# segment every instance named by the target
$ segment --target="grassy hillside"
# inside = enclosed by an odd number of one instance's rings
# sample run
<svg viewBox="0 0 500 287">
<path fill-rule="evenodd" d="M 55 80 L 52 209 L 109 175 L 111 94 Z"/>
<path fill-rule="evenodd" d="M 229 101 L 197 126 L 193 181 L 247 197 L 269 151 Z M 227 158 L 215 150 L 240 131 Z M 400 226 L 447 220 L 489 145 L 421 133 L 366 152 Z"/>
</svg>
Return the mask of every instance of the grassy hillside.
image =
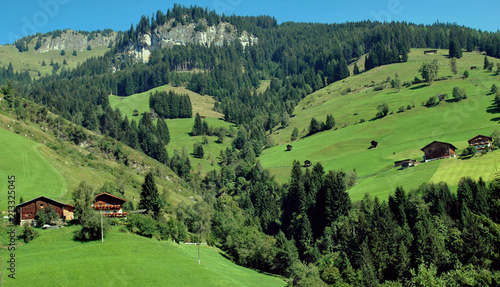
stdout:
<svg viewBox="0 0 500 287">
<path fill-rule="evenodd" d="M 26 200 L 42 195 L 45 195 L 51 198 L 60 199 L 65 193 L 67 185 L 63 177 L 41 154 L 38 149 L 42 147 L 40 144 L 15 133 L 0 128 L 0 159 L 0 179 L 0 190 L 7 190 L 7 180 L 8 176 L 12 175 L 16 176 L 17 202 L 21 196 Z M 5 195 L 0 198 L 0 210 L 7 210 L 7 199 Z"/>
<path fill-rule="evenodd" d="M 189 94 L 192 105 L 193 114 L 200 113 L 211 127 L 224 127 L 228 129 L 233 125 L 222 120 L 223 115 L 213 110 L 215 100 L 210 96 L 203 96 L 188 90 L 183 87 L 173 87 L 170 85 L 164 85 L 145 92 L 132 95 L 127 97 L 109 96 L 110 104 L 113 108 L 119 108 L 123 115 L 127 115 L 129 119 L 134 119 L 138 122 L 140 117 L 133 117 L 133 111 L 138 110 L 140 114 L 149 110 L 149 96 L 156 91 L 173 91 L 179 94 Z M 173 155 L 174 150 L 183 151 L 181 150 L 186 149 L 188 153 L 192 153 L 194 144 L 203 140 L 201 136 L 192 137 L 188 134 L 191 132 L 194 122 L 194 117 L 187 119 L 167 119 L 166 122 L 169 128 L 171 140 L 167 147 L 169 154 Z M 199 159 L 191 157 L 192 166 L 194 170 L 204 174 L 212 169 L 216 168 L 217 158 L 220 152 L 230 146 L 232 139 L 226 138 L 223 143 L 216 143 L 217 136 L 208 137 L 209 143 L 203 146 L 205 154 L 205 159 Z"/>
<path fill-rule="evenodd" d="M 122 151 L 129 156 L 129 166 L 109 155 L 101 151 L 98 147 L 101 136 L 93 135 L 94 140 L 86 142 L 86 146 L 77 146 L 65 140 L 57 140 L 57 136 L 33 124 L 28 125 L 13 119 L 12 115 L 0 110 L 0 143 L 2 147 L 0 151 L 0 175 L 4 180 L 0 181 L 0 188 L 6 190 L 7 182 L 7 175 L 16 175 L 16 204 L 22 196 L 26 200 L 43 195 L 65 202 L 71 202 L 71 194 L 81 181 L 85 180 L 97 189 L 101 187 L 106 183 L 123 186 L 126 198 L 138 202 L 139 195 L 145 171 L 154 170 L 158 173 L 157 182 L 160 191 L 168 192 L 168 201 L 174 208 L 181 200 L 188 203 L 194 201 L 188 197 L 199 198 L 193 194 L 188 186 L 169 169 L 141 153 L 124 146 Z M 6 197 L 0 197 L 0 210 L 5 211 L 7 207 Z"/>
<path fill-rule="evenodd" d="M 82 63 L 87 59 L 91 57 L 102 56 L 108 49 L 106 46 L 100 46 L 96 47 L 91 50 L 77 51 L 77 56 L 73 56 L 71 51 L 65 51 L 67 55 L 61 56 L 59 51 L 51 51 L 44 53 L 34 53 L 34 44 L 29 45 L 30 50 L 22 53 L 18 51 L 14 45 L 0 45 L 0 66 L 8 67 L 11 62 L 15 71 L 22 71 L 26 70 L 30 71 L 30 75 L 33 77 L 38 77 L 38 71 L 43 75 L 51 75 L 53 67 L 50 66 L 51 60 L 55 63 L 57 62 L 62 68 L 64 59 L 67 61 L 66 69 L 75 69 L 78 63 Z M 42 61 L 45 61 L 46 65 L 42 66 Z"/>
<path fill-rule="evenodd" d="M 500 152 L 495 152 L 476 159 L 465 161 L 453 159 L 423 164 L 413 168 L 402 171 L 394 169 L 394 161 L 410 158 L 422 160 L 423 153 L 419 149 L 435 140 L 450 142 L 460 149 L 467 147 L 467 140 L 478 134 L 490 135 L 498 126 L 499 118 L 491 108 L 493 96 L 489 95 L 490 86 L 494 83 L 499 84 L 500 77 L 482 69 L 470 70 L 471 65 L 482 68 L 484 56 L 477 53 L 464 53 L 464 57 L 457 61 L 459 71 L 469 70 L 470 75 L 468 79 L 452 78 L 446 51 L 441 49 L 437 55 L 424 55 L 422 50 L 411 50 L 408 62 L 383 66 L 333 84 L 304 98 L 295 109 L 290 125 L 273 133 L 273 140 L 281 145 L 263 151 L 260 161 L 264 167 L 268 168 L 276 175 L 278 180 L 282 182 L 288 178 L 293 160 L 321 162 L 326 169 L 335 169 L 356 170 L 360 178 L 359 183 L 350 192 L 353 199 L 360 199 L 366 192 L 384 197 L 398 185 L 414 188 L 423 182 L 434 181 L 445 181 L 454 186 L 462 175 L 491 178 L 496 160 L 500 158 Z M 425 84 L 417 84 L 402 89 L 399 93 L 386 82 L 387 77 L 394 77 L 397 72 L 402 82 L 410 81 L 416 76 L 420 77 L 418 70 L 423 62 L 438 59 L 440 66 L 438 77 L 446 77 L 446 80 L 434 82 L 430 87 Z M 337 123 L 337 129 L 306 137 L 308 126 L 312 117 L 323 122 L 329 113 L 333 114 Z M 420 105 L 430 97 L 440 93 L 448 93 L 448 100 L 435 107 L 428 108 Z M 298 128 L 303 138 L 293 143 L 293 151 L 285 152 L 285 146 L 294 128 Z M 468 99 L 457 102 L 452 101 L 452 90 L 455 85 L 466 89 Z M 382 119 L 374 119 L 378 105 L 385 102 L 389 105 L 390 115 Z M 375 149 L 368 149 L 371 140 L 379 141 L 379 147 Z M 416 106 L 399 114 L 398 107 Z M 375 91 L 374 86 L 386 86 L 383 90 Z M 493 62 L 499 61 L 491 58 Z"/>
<path fill-rule="evenodd" d="M 206 246 L 200 246 L 201 264 L 198 264 L 198 247 L 193 245 L 180 245 L 172 242 L 158 241 L 130 234 L 120 233 L 117 227 L 113 228 L 106 238 L 103 245 L 100 241 L 87 243 L 76 242 L 72 240 L 72 236 L 77 227 L 69 227 L 64 229 L 54 230 L 40 230 L 41 236 L 28 244 L 17 247 L 15 252 L 17 264 L 15 280 L 8 278 L 4 260 L 2 260 L 3 286 L 49 286 L 55 284 L 59 286 L 182 286 L 285 286 L 284 282 L 277 278 L 261 274 L 255 271 L 238 266 L 222 256 L 217 249 Z M 4 259 L 10 254 L 3 248 L 0 253 Z"/>
</svg>

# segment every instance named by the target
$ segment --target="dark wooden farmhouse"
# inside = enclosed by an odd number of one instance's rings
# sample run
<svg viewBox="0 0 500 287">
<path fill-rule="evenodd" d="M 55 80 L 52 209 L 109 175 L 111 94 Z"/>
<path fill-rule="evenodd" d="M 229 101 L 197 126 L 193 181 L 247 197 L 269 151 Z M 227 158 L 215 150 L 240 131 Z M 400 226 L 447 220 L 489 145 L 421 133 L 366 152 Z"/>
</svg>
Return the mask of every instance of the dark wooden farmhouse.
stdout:
<svg viewBox="0 0 500 287">
<path fill-rule="evenodd" d="M 417 161 L 416 160 L 408 159 L 404 159 L 406 160 L 396 161 L 395 163 L 395 167 L 401 167 L 401 169 L 406 169 L 406 168 L 415 166 Z"/>
<path fill-rule="evenodd" d="M 424 54 L 437 54 L 437 50 L 426 50 L 425 49 Z"/>
<path fill-rule="evenodd" d="M 456 152 L 454 152 L 458 149 L 453 145 L 452 144 L 438 141 L 433 141 L 433 142 L 427 145 L 421 149 L 424 153 L 424 155 L 423 160 L 426 162 L 445 158 L 456 157 Z"/>
<path fill-rule="evenodd" d="M 468 140 L 469 146 L 475 146 L 478 151 L 481 151 L 487 149 L 488 149 L 490 152 L 492 148 L 491 144 L 492 142 L 492 138 L 488 136 L 480 135 L 478 135 Z"/>
<path fill-rule="evenodd" d="M 126 200 L 117 196 L 107 193 L 102 193 L 95 196 L 94 204 L 92 204 L 92 208 L 100 212 L 107 217 L 126 217 L 128 212 L 123 212 L 122 207 Z"/>
<path fill-rule="evenodd" d="M 472 70 L 476 70 L 477 68 L 477 66 L 471 66 L 470 69 Z"/>
<path fill-rule="evenodd" d="M 17 205 L 15 210 L 16 212 L 15 223 L 20 225 L 29 224 L 33 224 L 37 213 L 45 208 L 51 207 L 60 217 L 60 222 L 58 223 L 63 223 L 67 220 L 72 220 L 74 217 L 74 210 L 75 208 L 71 205 L 64 203 L 48 198 L 44 196 L 41 196 L 36 198 Z"/>
</svg>

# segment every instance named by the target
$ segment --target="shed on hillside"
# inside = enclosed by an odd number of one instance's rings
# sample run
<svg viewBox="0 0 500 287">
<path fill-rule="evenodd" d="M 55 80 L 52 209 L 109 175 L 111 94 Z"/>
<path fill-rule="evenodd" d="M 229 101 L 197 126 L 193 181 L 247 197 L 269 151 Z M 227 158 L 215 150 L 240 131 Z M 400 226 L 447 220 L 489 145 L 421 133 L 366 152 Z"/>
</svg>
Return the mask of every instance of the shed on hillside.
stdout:
<svg viewBox="0 0 500 287">
<path fill-rule="evenodd" d="M 416 160 L 409 159 L 405 159 L 405 160 L 396 161 L 395 163 L 395 167 L 401 167 L 401 169 L 405 169 L 409 167 L 412 167 L 416 165 Z"/>
<path fill-rule="evenodd" d="M 304 167 L 310 167 L 312 165 L 311 161 L 307 160 L 305 160 L 304 163 Z"/>
<path fill-rule="evenodd" d="M 437 50 L 426 50 L 425 49 L 424 54 L 437 54 Z"/>
</svg>

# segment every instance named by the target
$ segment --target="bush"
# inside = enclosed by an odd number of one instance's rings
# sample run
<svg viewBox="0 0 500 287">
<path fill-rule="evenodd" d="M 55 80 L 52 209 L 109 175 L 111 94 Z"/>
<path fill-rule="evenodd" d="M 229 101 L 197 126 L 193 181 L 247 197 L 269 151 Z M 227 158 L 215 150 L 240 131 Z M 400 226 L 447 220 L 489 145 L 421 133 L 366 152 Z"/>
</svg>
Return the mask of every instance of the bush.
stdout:
<svg viewBox="0 0 500 287">
<path fill-rule="evenodd" d="M 461 99 L 466 99 L 467 97 L 465 89 L 461 89 L 460 87 L 456 86 L 453 89 L 452 94 L 453 98 L 458 101 L 463 100 Z"/>
<path fill-rule="evenodd" d="M 414 81 L 413 79 L 412 84 L 418 84 L 424 82 L 422 80 L 415 76 Z"/>
<path fill-rule="evenodd" d="M 465 148 L 460 155 L 461 158 L 464 159 L 473 157 L 476 153 L 477 151 L 476 147 L 472 146 L 468 146 L 470 147 Z"/>
<path fill-rule="evenodd" d="M 426 107 L 431 107 L 435 106 L 439 104 L 439 101 L 437 97 L 436 96 L 433 96 L 429 97 L 429 98 L 425 104 Z"/>
<path fill-rule="evenodd" d="M 18 239 L 22 239 L 25 243 L 28 243 L 33 240 L 37 237 L 39 236 L 39 232 L 33 228 L 29 224 L 25 224 L 22 229 L 21 234 L 17 236 Z"/>
<path fill-rule="evenodd" d="M 405 107 L 404 106 L 400 106 L 398 110 L 398 113 L 401 113 L 405 111 Z"/>
<path fill-rule="evenodd" d="M 374 91 L 378 91 L 383 90 L 385 86 L 383 84 L 379 84 L 381 85 L 378 85 L 374 87 Z"/>
<path fill-rule="evenodd" d="M 132 214 L 128 219 L 128 229 L 132 232 L 139 235 L 146 237 L 160 239 L 160 233 L 158 229 L 158 225 L 156 221 L 151 217 L 146 215 L 138 214 Z"/>
<path fill-rule="evenodd" d="M 82 228 L 75 232 L 74 239 L 78 241 L 89 241 L 101 239 L 102 235 L 104 238 L 109 228 L 109 218 L 103 218 L 102 233 L 101 235 L 101 215 L 93 210 L 85 210 L 80 217 L 80 221 Z"/>
<path fill-rule="evenodd" d="M 387 103 L 382 103 L 384 104 L 380 104 L 377 108 L 378 112 L 376 115 L 376 118 L 381 118 L 385 117 L 388 113 L 389 111 Z"/>
<path fill-rule="evenodd" d="M 448 98 L 448 94 L 444 93 L 440 93 L 436 95 L 441 103 L 442 100 L 443 101 Z"/>
<path fill-rule="evenodd" d="M 37 227 L 41 227 L 47 224 L 53 225 L 57 223 L 58 220 L 59 222 L 59 216 L 51 206 L 47 206 L 49 207 L 40 210 L 36 213 L 35 218 Z"/>
</svg>

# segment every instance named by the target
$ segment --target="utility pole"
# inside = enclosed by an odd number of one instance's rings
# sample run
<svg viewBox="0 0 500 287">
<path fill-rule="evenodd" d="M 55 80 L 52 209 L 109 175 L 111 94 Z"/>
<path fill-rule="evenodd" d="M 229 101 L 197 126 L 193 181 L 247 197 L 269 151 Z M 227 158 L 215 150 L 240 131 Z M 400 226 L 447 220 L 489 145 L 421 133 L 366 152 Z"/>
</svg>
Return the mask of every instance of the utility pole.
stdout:
<svg viewBox="0 0 500 287">
<path fill-rule="evenodd" d="M 102 209 L 100 209 L 101 221 L 101 238 L 103 244 L 103 220 Z"/>
<path fill-rule="evenodd" d="M 201 264 L 200 253 L 201 237 L 201 232 L 199 233 L 198 248 L 198 264 Z"/>
</svg>

